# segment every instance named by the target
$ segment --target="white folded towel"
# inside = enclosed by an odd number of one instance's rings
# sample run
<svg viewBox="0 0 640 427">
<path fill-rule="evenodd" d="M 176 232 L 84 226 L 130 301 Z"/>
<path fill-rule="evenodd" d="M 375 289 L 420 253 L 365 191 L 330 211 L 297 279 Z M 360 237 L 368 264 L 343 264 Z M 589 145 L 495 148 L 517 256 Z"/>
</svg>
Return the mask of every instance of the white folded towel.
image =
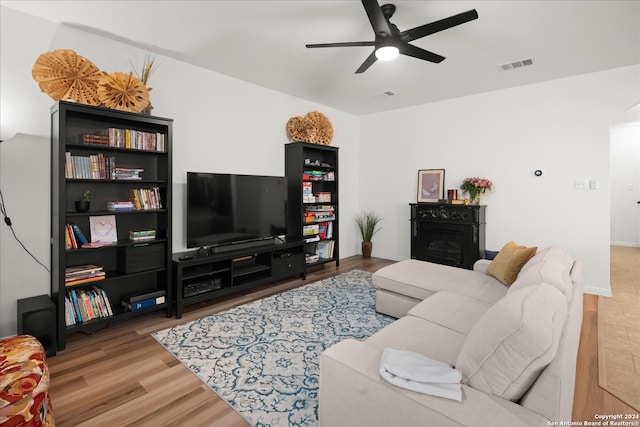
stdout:
<svg viewBox="0 0 640 427">
<path fill-rule="evenodd" d="M 383 379 L 394 385 L 414 391 L 460 401 L 462 400 L 461 384 L 461 373 L 445 363 L 431 359 L 417 353 L 390 348 L 385 348 L 382 355 L 380 365 L 380 374 Z"/>
</svg>

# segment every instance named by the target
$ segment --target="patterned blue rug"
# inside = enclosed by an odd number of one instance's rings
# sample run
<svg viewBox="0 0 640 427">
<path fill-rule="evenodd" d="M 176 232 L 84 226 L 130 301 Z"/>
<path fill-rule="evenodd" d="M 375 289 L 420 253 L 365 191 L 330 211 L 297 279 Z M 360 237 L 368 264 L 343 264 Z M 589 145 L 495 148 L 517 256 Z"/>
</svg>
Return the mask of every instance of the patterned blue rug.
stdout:
<svg viewBox="0 0 640 427">
<path fill-rule="evenodd" d="M 374 309 L 374 289 L 371 283 L 371 273 L 355 270 L 266 298 L 153 334 L 154 338 L 160 343 L 253 426 L 317 426 L 317 418 L 320 353 L 333 344 L 347 338 L 364 339 L 396 319 L 376 313 Z"/>
</svg>

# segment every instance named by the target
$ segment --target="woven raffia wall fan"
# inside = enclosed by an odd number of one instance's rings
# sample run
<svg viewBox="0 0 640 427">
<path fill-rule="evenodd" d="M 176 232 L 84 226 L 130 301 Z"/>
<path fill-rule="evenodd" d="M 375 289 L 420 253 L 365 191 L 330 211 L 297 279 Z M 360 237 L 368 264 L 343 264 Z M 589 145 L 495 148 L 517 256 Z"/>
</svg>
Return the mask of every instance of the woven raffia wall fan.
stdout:
<svg viewBox="0 0 640 427">
<path fill-rule="evenodd" d="M 314 143 L 324 145 L 330 145 L 334 135 L 334 131 L 331 122 L 326 116 L 319 112 L 309 112 L 303 117 L 298 116 L 290 118 L 287 123 L 287 135 L 292 141 Z"/>
</svg>

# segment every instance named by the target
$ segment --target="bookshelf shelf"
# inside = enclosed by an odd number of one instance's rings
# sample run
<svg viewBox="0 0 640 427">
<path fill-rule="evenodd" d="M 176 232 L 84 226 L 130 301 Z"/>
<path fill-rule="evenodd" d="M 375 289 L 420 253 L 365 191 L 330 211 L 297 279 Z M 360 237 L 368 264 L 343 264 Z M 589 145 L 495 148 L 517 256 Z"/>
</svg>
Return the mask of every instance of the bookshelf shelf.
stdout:
<svg viewBox="0 0 640 427">
<path fill-rule="evenodd" d="M 77 332 L 87 332 L 103 328 L 111 322 L 125 320 L 154 310 L 166 310 L 168 317 L 172 315 L 171 298 L 172 259 L 171 254 L 172 158 L 171 154 L 172 120 L 68 102 L 60 101 L 51 109 L 52 167 L 51 240 L 52 244 L 51 295 L 57 306 L 57 350 L 64 350 L 67 336 Z M 74 234 L 77 247 L 68 248 L 68 224 L 76 225 L 88 241 L 92 242 L 92 231 L 100 231 L 94 217 L 113 216 L 112 231 L 114 243 L 107 246 L 82 249 L 80 237 Z M 150 291 L 164 293 L 152 306 L 127 312 L 121 303 L 132 293 L 145 294 Z M 76 280 L 69 268 L 88 265 L 98 266 L 105 279 L 82 283 L 82 277 Z M 107 210 L 107 202 L 126 202 L 135 194 L 139 198 L 144 197 L 144 206 L 162 208 L 127 210 Z M 75 202 L 87 189 L 94 194 L 89 211 L 80 213 L 75 210 Z M 130 231 L 155 230 L 156 238 L 151 240 L 130 240 Z M 142 149 L 110 145 L 126 140 L 115 138 L 117 134 L 127 135 L 127 140 L 142 147 L 154 147 L 159 149 Z M 83 307 L 70 296 L 73 289 L 77 296 L 88 297 L 88 305 Z M 100 144 L 82 143 L 85 134 L 100 140 Z M 113 179 L 115 167 L 119 168 L 117 177 L 141 176 L 142 179 Z M 81 169 L 83 174 L 71 175 Z M 85 159 L 73 164 L 74 159 Z"/>
<path fill-rule="evenodd" d="M 289 238 L 297 238 L 305 241 L 305 266 L 309 267 L 334 262 L 339 266 L 338 189 L 338 148 L 329 146 L 297 142 L 285 144 L 285 167 L 289 190 L 288 197 L 289 204 L 287 221 L 289 233 Z"/>
</svg>

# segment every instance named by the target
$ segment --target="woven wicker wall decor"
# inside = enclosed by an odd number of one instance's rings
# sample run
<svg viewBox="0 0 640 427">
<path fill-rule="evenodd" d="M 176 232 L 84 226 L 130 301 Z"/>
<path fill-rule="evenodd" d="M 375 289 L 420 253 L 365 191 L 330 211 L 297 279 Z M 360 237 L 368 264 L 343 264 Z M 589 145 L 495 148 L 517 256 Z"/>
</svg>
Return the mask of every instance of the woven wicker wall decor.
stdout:
<svg viewBox="0 0 640 427">
<path fill-rule="evenodd" d="M 100 101 L 97 92 L 98 82 L 104 73 L 88 59 L 77 54 L 72 50 L 61 49 L 41 54 L 37 59 L 32 69 L 32 77 L 39 85 L 42 92 L 47 93 L 54 101 L 68 100 L 90 105 L 99 105 Z"/>
<path fill-rule="evenodd" d="M 330 120 L 322 113 L 316 111 L 307 113 L 304 117 L 297 116 L 289 119 L 286 126 L 288 137 L 293 141 L 313 143 L 324 145 L 330 145 L 334 135 L 334 131 Z"/>
<path fill-rule="evenodd" d="M 149 106 L 149 89 L 136 77 L 129 73 L 115 72 L 104 76 L 100 79 L 98 89 L 98 95 L 100 100 L 106 107 L 114 109 L 139 113 L 144 110 Z"/>
</svg>

